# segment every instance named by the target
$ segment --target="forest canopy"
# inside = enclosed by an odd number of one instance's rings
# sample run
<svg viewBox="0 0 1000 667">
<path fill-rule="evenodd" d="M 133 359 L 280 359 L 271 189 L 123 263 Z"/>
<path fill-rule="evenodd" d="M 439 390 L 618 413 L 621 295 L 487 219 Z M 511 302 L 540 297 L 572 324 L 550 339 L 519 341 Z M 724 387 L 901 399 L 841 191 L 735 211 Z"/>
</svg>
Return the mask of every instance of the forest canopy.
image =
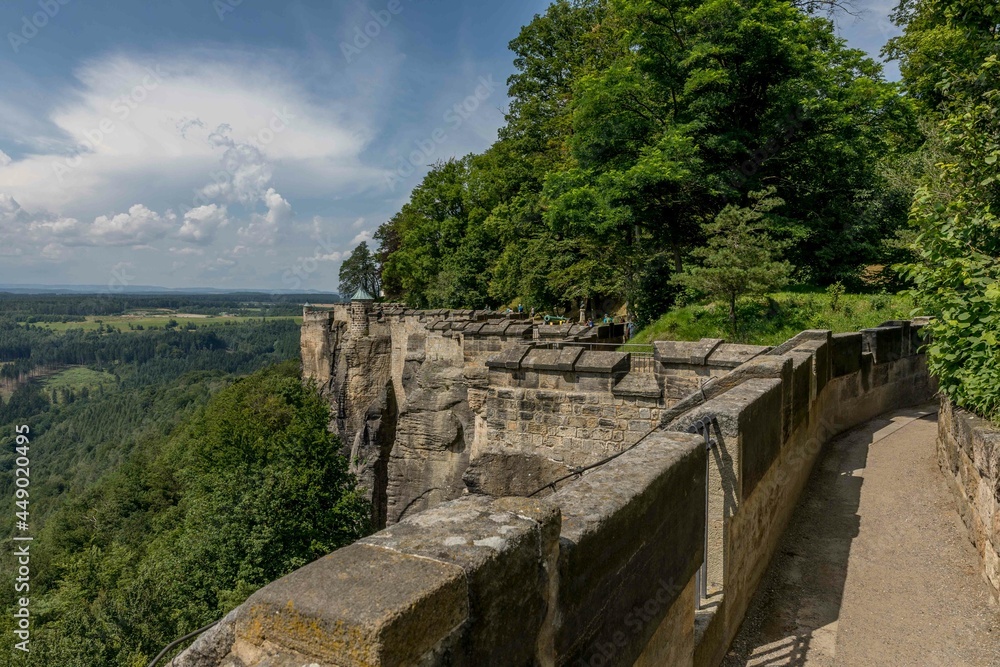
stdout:
<svg viewBox="0 0 1000 667">
<path fill-rule="evenodd" d="M 603 298 L 626 304 L 630 314 L 645 322 L 668 309 L 683 282 L 670 279 L 701 263 L 707 227 L 725 209 L 753 208 L 752 193 L 768 189 L 781 204 L 761 218 L 764 233 L 782 248 L 797 282 L 860 286 L 864 267 L 891 264 L 901 253 L 891 241 L 905 224 L 912 190 L 889 172 L 920 145 L 915 101 L 883 76 L 881 64 L 837 38 L 829 18 L 780 0 L 557 0 L 510 43 L 517 72 L 508 80 L 510 103 L 497 141 L 485 152 L 435 164 L 399 212 L 381 227 L 377 235 L 385 296 L 418 307 L 477 307 L 515 302 L 546 308 Z"/>
</svg>

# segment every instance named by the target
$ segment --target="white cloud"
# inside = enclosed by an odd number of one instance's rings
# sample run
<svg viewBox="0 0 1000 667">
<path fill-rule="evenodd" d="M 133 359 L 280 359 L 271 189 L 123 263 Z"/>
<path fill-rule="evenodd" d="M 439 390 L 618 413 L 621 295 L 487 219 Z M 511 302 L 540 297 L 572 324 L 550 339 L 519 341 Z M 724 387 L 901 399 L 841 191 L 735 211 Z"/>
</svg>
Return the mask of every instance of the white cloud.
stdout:
<svg viewBox="0 0 1000 667">
<path fill-rule="evenodd" d="M 176 226 L 176 216 L 170 211 L 162 215 L 141 204 L 135 204 L 125 213 L 98 216 L 91 224 L 85 224 L 74 218 L 59 216 L 46 211 L 31 212 L 23 208 L 10 194 L 0 193 L 0 240 L 5 245 L 22 248 L 43 248 L 42 257 L 53 257 L 63 254 L 57 249 L 69 246 L 129 246 L 132 250 L 155 249 L 148 244 L 171 234 Z"/>
<path fill-rule="evenodd" d="M 363 150 L 374 135 L 370 111 L 360 106 L 321 103 L 300 84 L 302 64 L 272 52 L 265 55 L 226 49 L 200 49 L 153 56 L 110 55 L 86 62 L 74 72 L 78 83 L 72 88 L 47 91 L 55 105 L 39 123 L 24 125 L 18 140 L 33 151 L 4 166 L 2 187 L 31 211 L 43 208 L 79 218 L 119 209 L 141 200 L 158 209 L 175 208 L 206 187 L 222 201 L 247 201 L 266 192 L 272 171 L 278 170 L 303 194 L 320 197 L 377 186 L 384 180 L 381 170 L 369 168 L 359 162 Z M 220 150 L 237 173 L 220 185 Z"/>
<path fill-rule="evenodd" d="M 6 226 L 14 223 L 14 219 L 24 215 L 23 210 L 18 202 L 9 194 L 0 192 L 0 221 Z"/>
<path fill-rule="evenodd" d="M 264 194 L 263 199 L 268 212 L 263 215 L 254 213 L 249 224 L 239 229 L 239 235 L 246 243 L 259 246 L 264 245 L 274 245 L 285 230 L 292 217 L 292 207 L 274 188 L 269 188 Z"/>
<path fill-rule="evenodd" d="M 43 256 L 53 256 L 55 246 L 76 245 L 84 242 L 82 238 L 84 227 L 74 218 L 56 216 L 49 213 L 33 214 L 23 208 L 10 194 L 0 192 L 0 245 L 20 250 L 16 254 L 21 254 L 25 246 L 50 246 Z"/>
<path fill-rule="evenodd" d="M 213 146 L 226 148 L 222 158 L 222 169 L 212 173 L 213 181 L 202 188 L 199 194 L 206 199 L 221 199 L 225 201 L 249 204 L 262 198 L 266 192 L 272 177 L 272 167 L 263 153 L 258 147 L 246 142 L 237 142 L 230 137 L 233 128 L 224 123 L 209 135 L 209 141 Z"/>
<path fill-rule="evenodd" d="M 98 245 L 128 245 L 133 246 L 162 238 L 175 228 L 176 216 L 171 212 L 161 215 L 141 204 L 135 204 L 129 208 L 128 212 L 110 216 L 98 216 L 87 231 L 87 238 Z"/>
<path fill-rule="evenodd" d="M 357 246 L 363 242 L 367 242 L 373 240 L 373 236 L 372 232 L 368 230 L 364 230 L 356 235 L 352 240 L 351 243 L 352 246 Z"/>
<path fill-rule="evenodd" d="M 398 98 L 399 63 L 374 58 L 353 68 L 321 67 L 288 51 L 188 47 L 156 52 L 106 54 L 79 64 L 70 86 L 35 86 L 29 100 L 0 100 L 0 141 L 16 150 L 16 160 L 0 152 L 0 250 L 12 280 L 24 279 L 32 258 L 37 259 L 39 280 L 102 282 L 115 261 L 137 256 L 136 249 L 154 249 L 136 261 L 149 284 L 202 284 L 208 279 L 257 286 L 262 276 L 275 281 L 300 254 L 324 263 L 323 270 L 308 276 L 308 281 L 322 281 L 346 255 L 347 239 L 370 240 L 372 221 L 384 219 L 396 203 L 380 197 L 385 170 L 365 166 L 360 159 L 376 139 L 389 146 L 405 142 L 384 132 L 396 121 L 386 100 Z M 171 267 L 184 267 L 182 278 L 156 282 Z M 49 260 L 70 260 L 65 270 L 49 266 Z M 365 159 L 385 163 L 377 150 Z M 331 201 L 343 215 L 328 215 Z"/>
<path fill-rule="evenodd" d="M 69 249 L 65 246 L 57 243 L 51 243 L 46 245 L 40 250 L 39 254 L 42 258 L 53 261 L 61 261 L 68 258 L 71 254 Z"/>
<path fill-rule="evenodd" d="M 178 233 L 178 237 L 182 240 L 192 243 L 205 245 L 211 243 L 214 239 L 218 229 L 228 224 L 227 210 L 226 206 L 219 206 L 215 204 L 209 204 L 185 212 L 183 223 Z"/>
<path fill-rule="evenodd" d="M 204 255 L 204 250 L 200 248 L 184 247 L 179 248 L 177 247 L 172 247 L 168 249 L 171 254 L 184 256 L 189 255 Z"/>
</svg>

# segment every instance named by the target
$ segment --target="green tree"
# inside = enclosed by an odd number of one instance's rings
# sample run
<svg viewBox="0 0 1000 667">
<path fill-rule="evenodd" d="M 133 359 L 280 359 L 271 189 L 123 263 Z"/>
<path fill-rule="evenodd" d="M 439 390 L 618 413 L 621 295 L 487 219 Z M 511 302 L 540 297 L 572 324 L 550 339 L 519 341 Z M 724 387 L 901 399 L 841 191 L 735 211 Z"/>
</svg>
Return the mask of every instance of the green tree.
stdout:
<svg viewBox="0 0 1000 667">
<path fill-rule="evenodd" d="M 910 190 L 887 177 L 888 167 L 917 146 L 913 103 L 883 79 L 880 65 L 835 37 L 831 21 L 808 11 L 828 8 L 830 3 L 790 3 L 778 0 L 559 0 L 528 24 L 510 44 L 517 72 L 508 80 L 510 104 L 498 141 L 482 154 L 437 165 L 417 187 L 402 210 L 379 231 L 386 268 L 382 276 L 394 295 L 416 306 L 475 306 L 488 294 L 493 303 L 521 302 L 541 307 L 576 305 L 582 299 L 611 297 L 645 318 L 670 305 L 670 290 L 648 291 L 680 271 L 704 238 L 702 227 L 728 204 L 747 206 L 750 192 L 774 186 L 785 204 L 770 233 L 789 244 L 787 253 L 802 280 L 855 283 L 864 265 L 886 263 L 892 250 L 880 241 L 904 225 Z"/>
<path fill-rule="evenodd" d="M 784 285 L 793 267 L 779 257 L 788 244 L 774 240 L 768 232 L 768 212 L 781 205 L 781 200 L 775 197 L 773 190 L 751 194 L 752 204 L 747 207 L 728 206 L 716 216 L 715 221 L 703 225 L 708 241 L 707 245 L 694 251 L 693 256 L 701 260 L 702 264 L 676 276 L 675 280 L 683 286 L 725 301 L 728 305 L 731 330 L 735 339 L 739 336 L 737 309 L 737 301 L 743 297 L 764 295 Z"/>
<path fill-rule="evenodd" d="M 33 521 L 54 501 L 60 504 L 39 529 L 38 551 L 31 553 L 39 575 L 32 580 L 34 623 L 32 650 L 23 664 L 34 666 L 144 665 L 170 641 L 221 617 L 259 587 L 370 532 L 370 507 L 357 491 L 338 438 L 328 432 L 329 407 L 314 388 L 301 384 L 297 362 L 289 362 L 225 384 L 222 374 L 198 374 L 139 392 L 126 390 L 60 407 L 70 418 L 51 433 L 65 447 L 44 448 L 46 433 L 36 437 L 35 473 L 46 470 L 33 497 Z M 0 651 L 12 656 L 11 614 L 0 619 Z M 12 574 L 4 572 L 3 603 L 12 604 Z M 104 458 L 103 475 L 95 471 L 94 457 Z"/>
<path fill-rule="evenodd" d="M 342 263 L 339 273 L 339 292 L 342 298 L 348 299 L 359 289 L 364 289 L 367 293 L 376 298 L 380 297 L 382 291 L 381 270 L 376 255 L 370 252 L 367 242 L 363 241 L 354 249 L 349 257 Z"/>
<path fill-rule="evenodd" d="M 926 172 L 917 191 L 910 216 L 918 233 L 912 245 L 918 259 L 908 267 L 923 311 L 936 316 L 928 328 L 931 337 L 928 351 L 929 368 L 939 378 L 941 390 L 959 405 L 1000 421 L 1000 284 L 1000 133 L 1000 12 L 995 5 L 971 0 L 923 0 L 901 3 L 897 18 L 906 22 L 903 36 L 891 43 L 889 51 L 900 59 L 907 86 L 933 124 L 926 150 L 936 164 Z"/>
</svg>

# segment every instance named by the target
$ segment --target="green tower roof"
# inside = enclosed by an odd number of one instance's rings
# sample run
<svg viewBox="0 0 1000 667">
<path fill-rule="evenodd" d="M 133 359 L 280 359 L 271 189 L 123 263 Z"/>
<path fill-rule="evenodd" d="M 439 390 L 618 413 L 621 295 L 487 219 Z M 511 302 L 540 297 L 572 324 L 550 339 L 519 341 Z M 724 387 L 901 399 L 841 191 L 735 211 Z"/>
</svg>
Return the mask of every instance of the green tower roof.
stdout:
<svg viewBox="0 0 1000 667">
<path fill-rule="evenodd" d="M 366 291 L 364 287 L 360 287 L 354 294 L 351 299 L 353 301 L 373 301 L 376 299 Z"/>
</svg>

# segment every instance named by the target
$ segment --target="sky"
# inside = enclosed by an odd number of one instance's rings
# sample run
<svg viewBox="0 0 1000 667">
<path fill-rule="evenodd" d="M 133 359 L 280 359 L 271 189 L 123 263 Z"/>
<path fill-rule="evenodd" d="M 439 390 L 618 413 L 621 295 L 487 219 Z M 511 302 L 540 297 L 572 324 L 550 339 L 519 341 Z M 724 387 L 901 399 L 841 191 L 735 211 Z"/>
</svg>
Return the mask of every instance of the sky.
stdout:
<svg viewBox="0 0 1000 667">
<path fill-rule="evenodd" d="M 549 0 L 325 0 L 159 0 L 150 3 L 113 0 L 3 0 L 0 9 L 0 191 L 0 284 L 88 284 L 116 290 L 131 286 L 335 291 L 341 261 L 406 202 L 409 193 L 435 161 L 486 149 L 495 139 L 507 100 L 505 80 L 514 70 L 507 44 L 535 14 L 544 12 Z M 896 30 L 886 18 L 893 3 L 886 0 L 856 0 L 859 18 L 843 15 L 836 20 L 839 36 L 874 55 Z M 898 78 L 898 70 L 887 66 L 887 77 Z"/>
</svg>

